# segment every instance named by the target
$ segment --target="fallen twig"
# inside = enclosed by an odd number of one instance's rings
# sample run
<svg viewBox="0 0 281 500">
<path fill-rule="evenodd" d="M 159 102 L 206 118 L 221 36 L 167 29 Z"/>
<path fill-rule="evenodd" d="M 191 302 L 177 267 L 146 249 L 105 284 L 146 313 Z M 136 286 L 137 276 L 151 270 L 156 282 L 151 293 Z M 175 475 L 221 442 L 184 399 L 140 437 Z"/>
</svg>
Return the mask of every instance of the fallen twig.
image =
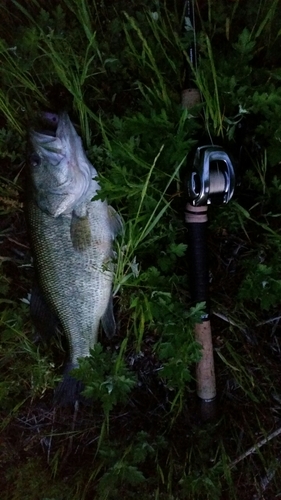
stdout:
<svg viewBox="0 0 281 500">
<path fill-rule="evenodd" d="M 278 458 L 277 459 L 277 463 L 276 463 L 268 469 L 265 476 L 261 478 L 260 485 L 260 493 L 256 495 L 254 495 L 253 500 L 259 500 L 263 498 L 263 494 L 265 490 L 266 490 L 270 483 L 274 478 L 276 472 L 280 464 L 280 462 Z"/>
<path fill-rule="evenodd" d="M 264 321 L 257 323 L 256 326 L 260 326 L 271 323 L 279 321 L 281 319 L 281 315 L 274 317 Z"/>
<path fill-rule="evenodd" d="M 260 441 L 238 457 L 238 458 L 231 462 L 229 467 L 232 468 L 245 458 L 253 453 L 258 449 L 262 447 L 263 445 L 268 443 L 271 440 L 281 434 L 281 428 L 279 428 L 268 436 Z"/>
</svg>

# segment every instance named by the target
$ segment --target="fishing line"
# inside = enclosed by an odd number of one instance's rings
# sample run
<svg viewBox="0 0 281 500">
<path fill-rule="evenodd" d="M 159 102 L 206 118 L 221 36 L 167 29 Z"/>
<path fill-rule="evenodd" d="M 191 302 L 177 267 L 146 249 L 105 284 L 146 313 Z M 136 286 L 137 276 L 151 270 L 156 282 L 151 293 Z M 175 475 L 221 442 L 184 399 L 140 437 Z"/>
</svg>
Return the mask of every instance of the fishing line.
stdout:
<svg viewBox="0 0 281 500">
<path fill-rule="evenodd" d="M 214 171 L 210 170 L 210 189 L 209 194 L 220 194 L 226 190 L 227 184 L 226 177 L 224 173 L 218 169 Z"/>
</svg>

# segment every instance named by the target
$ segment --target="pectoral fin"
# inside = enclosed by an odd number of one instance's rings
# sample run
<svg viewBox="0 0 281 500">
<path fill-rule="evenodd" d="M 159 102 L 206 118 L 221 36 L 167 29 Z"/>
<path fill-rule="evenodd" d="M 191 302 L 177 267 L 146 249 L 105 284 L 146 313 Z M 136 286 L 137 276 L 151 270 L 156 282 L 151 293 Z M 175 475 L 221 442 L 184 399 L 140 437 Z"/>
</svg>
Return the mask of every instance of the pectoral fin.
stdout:
<svg viewBox="0 0 281 500">
<path fill-rule="evenodd" d="M 90 247 L 92 239 L 90 224 L 88 214 L 82 216 L 78 216 L 73 210 L 72 215 L 70 230 L 71 239 L 74 249 L 78 251 L 83 251 Z"/>
<path fill-rule="evenodd" d="M 112 338 L 116 331 L 116 324 L 114 316 L 113 307 L 113 301 L 112 296 L 111 296 L 108 303 L 107 308 L 104 314 L 101 319 L 102 326 L 104 331 L 106 335 L 109 339 Z"/>
</svg>

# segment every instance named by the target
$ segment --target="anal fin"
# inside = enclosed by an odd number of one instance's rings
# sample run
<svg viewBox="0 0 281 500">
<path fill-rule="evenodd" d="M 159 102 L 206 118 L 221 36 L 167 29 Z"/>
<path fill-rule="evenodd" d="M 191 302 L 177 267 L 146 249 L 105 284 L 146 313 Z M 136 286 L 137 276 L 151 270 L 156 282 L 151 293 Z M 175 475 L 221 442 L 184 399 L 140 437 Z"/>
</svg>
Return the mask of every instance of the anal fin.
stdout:
<svg viewBox="0 0 281 500">
<path fill-rule="evenodd" d="M 59 330 L 59 321 L 56 316 L 52 311 L 47 303 L 41 290 L 37 283 L 34 283 L 31 294 L 30 305 L 30 313 L 32 322 L 34 325 L 37 335 L 45 342 L 49 340 L 52 336 L 57 334 Z"/>
</svg>

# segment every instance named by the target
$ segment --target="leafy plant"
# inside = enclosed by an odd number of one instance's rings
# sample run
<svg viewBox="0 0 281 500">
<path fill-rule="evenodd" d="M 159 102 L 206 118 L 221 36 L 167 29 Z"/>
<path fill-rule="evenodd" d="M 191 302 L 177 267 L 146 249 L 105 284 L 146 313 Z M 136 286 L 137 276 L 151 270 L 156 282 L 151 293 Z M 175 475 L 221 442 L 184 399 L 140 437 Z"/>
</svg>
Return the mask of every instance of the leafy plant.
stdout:
<svg viewBox="0 0 281 500">
<path fill-rule="evenodd" d="M 102 346 L 98 343 L 90 352 L 91 356 L 80 360 L 80 367 L 72 371 L 74 375 L 86 385 L 83 394 L 87 399 L 100 400 L 105 415 L 108 421 L 110 411 L 116 404 L 127 400 L 128 394 L 135 385 L 136 381 L 134 374 L 129 371 L 125 364 L 122 354 L 126 341 L 120 351 L 119 357 L 109 352 L 102 352 Z"/>
<path fill-rule="evenodd" d="M 277 0 L 253 2 L 196 2 L 198 64 L 191 77 L 201 92 L 201 103 L 191 109 L 182 109 L 180 93 L 184 85 L 184 65 L 189 63 L 188 49 L 195 33 L 188 26 L 182 2 L 167 1 L 95 2 L 73 0 L 21 2 L 15 0 L 1 2 L 0 65 L 1 82 L 0 103 L 0 193 L 3 218 L 0 285 L 1 327 L 1 410 L 4 450 L 0 458 L 0 482 L 7 499 L 31 498 L 87 500 L 91 498 L 151 498 L 160 499 L 253 498 L 257 493 L 275 497 L 280 488 L 280 477 L 269 474 L 279 457 L 278 441 L 232 466 L 231 462 L 253 447 L 278 421 L 280 410 L 280 351 L 277 334 L 280 296 L 280 95 L 280 46 L 281 26 Z M 26 147 L 26 133 L 36 120 L 36 113 L 46 107 L 55 111 L 67 109 L 98 172 L 102 199 L 106 198 L 124 218 L 124 230 L 115 243 L 115 274 L 114 291 L 119 333 L 110 343 L 97 344 L 88 359 L 83 359 L 74 374 L 85 384 L 85 396 L 96 404 L 53 410 L 50 397 L 57 378 L 54 368 L 62 363 L 63 352 L 55 339 L 51 349 L 34 344 L 27 306 L 32 266 L 23 220 L 22 197 L 25 187 L 22 170 Z M 220 414 L 211 424 L 201 422 L 193 389 L 194 367 L 201 354 L 193 335 L 193 326 L 200 318 L 205 304 L 190 304 L 186 235 L 183 215 L 186 198 L 183 181 L 198 140 L 222 145 L 241 161 L 239 176 L 242 180 L 236 198 L 227 206 L 209 208 L 210 289 L 214 323 L 213 333 Z"/>
<path fill-rule="evenodd" d="M 281 280 L 276 279 L 276 271 L 272 267 L 265 264 L 257 264 L 252 272 L 249 272 L 242 283 L 239 293 L 239 298 L 242 300 L 252 300 L 258 302 L 261 308 L 267 310 L 274 306 L 278 305 L 279 301 L 278 297 L 280 296 L 281 288 Z"/>
</svg>

